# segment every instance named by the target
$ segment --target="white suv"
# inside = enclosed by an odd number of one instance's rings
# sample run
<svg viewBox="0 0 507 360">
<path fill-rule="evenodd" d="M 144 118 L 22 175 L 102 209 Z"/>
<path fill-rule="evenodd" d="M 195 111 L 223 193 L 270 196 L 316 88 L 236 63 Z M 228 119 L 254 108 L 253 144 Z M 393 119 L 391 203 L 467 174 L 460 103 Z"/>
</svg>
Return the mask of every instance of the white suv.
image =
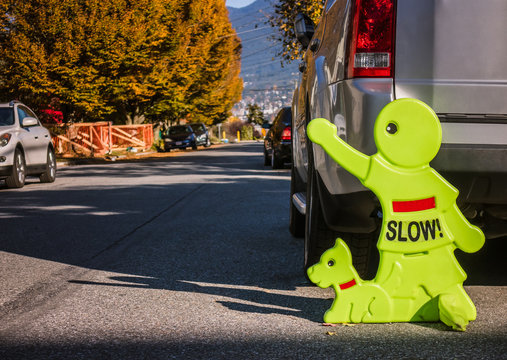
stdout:
<svg viewBox="0 0 507 360">
<path fill-rule="evenodd" d="M 0 103 L 0 179 L 5 179 L 7 187 L 14 188 L 20 188 L 24 186 L 26 176 L 30 175 L 39 177 L 41 182 L 54 182 L 56 177 L 56 162 L 54 150 L 49 131 L 43 127 L 34 113 L 25 105 L 16 101 L 12 101 L 9 103 Z"/>
</svg>

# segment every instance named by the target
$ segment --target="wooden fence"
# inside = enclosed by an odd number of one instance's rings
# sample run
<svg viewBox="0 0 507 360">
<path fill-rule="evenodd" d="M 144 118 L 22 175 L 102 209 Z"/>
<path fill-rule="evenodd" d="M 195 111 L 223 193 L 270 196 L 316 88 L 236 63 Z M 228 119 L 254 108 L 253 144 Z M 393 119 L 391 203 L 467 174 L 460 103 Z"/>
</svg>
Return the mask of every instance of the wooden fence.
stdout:
<svg viewBox="0 0 507 360">
<path fill-rule="evenodd" d="M 58 154 L 69 154 L 74 153 L 83 154 L 89 156 L 100 156 L 113 151 L 119 151 L 134 148 L 140 150 L 148 150 L 153 144 L 153 127 L 151 124 L 137 125 L 114 125 L 110 122 L 97 122 L 95 123 L 78 123 L 70 125 L 44 125 L 50 130 L 55 149 Z"/>
</svg>

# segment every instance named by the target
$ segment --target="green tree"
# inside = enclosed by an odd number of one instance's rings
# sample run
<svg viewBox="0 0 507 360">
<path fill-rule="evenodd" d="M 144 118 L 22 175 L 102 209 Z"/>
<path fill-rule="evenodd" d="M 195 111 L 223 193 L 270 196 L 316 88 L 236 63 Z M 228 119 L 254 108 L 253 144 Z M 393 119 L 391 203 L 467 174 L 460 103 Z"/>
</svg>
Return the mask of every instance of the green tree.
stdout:
<svg viewBox="0 0 507 360">
<path fill-rule="evenodd" d="M 248 104 L 247 107 L 247 121 L 250 123 L 261 125 L 265 122 L 264 115 L 259 105 L 255 103 L 256 104 Z"/>
<path fill-rule="evenodd" d="M 282 62 L 290 63 L 294 60 L 301 59 L 304 53 L 296 38 L 294 31 L 294 21 L 297 14 L 303 13 L 309 16 L 317 26 L 321 16 L 324 2 L 321 0 L 279 0 L 274 6 L 274 12 L 269 17 L 267 22 L 277 30 L 277 34 L 272 37 L 273 40 L 280 43 L 281 47 L 277 54 L 283 59 Z"/>
</svg>

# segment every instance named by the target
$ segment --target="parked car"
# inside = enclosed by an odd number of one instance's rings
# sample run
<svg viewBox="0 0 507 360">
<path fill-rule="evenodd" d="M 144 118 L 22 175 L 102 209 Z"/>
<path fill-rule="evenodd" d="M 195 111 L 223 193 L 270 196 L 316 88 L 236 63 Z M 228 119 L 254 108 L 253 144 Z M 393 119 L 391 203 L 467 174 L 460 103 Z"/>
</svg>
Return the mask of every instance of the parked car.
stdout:
<svg viewBox="0 0 507 360">
<path fill-rule="evenodd" d="M 56 175 L 56 161 L 55 154 L 49 131 L 43 127 L 34 112 L 25 105 L 17 101 L 11 101 L 10 103 L 0 103 L 0 179 L 5 179 L 7 187 L 14 188 L 19 188 L 24 187 L 26 176 L 38 176 L 41 182 L 49 183 L 55 181 Z"/>
<path fill-rule="evenodd" d="M 304 59 L 300 65 L 301 77 L 293 99 L 293 165 L 291 183 L 290 229 L 293 235 L 305 237 L 305 269 L 317 262 L 322 252 L 331 246 L 337 237 L 343 238 L 352 250 L 354 266 L 364 275 L 376 269 L 375 262 L 369 261 L 377 255 L 375 247 L 381 223 L 382 210 L 375 195 L 327 155 L 322 148 L 309 142 L 306 133 L 308 122 L 315 118 L 325 118 L 336 125 L 339 136 L 356 149 L 368 155 L 376 153 L 373 132 L 375 119 L 382 108 L 392 100 L 403 98 L 417 98 L 432 107 L 440 118 L 443 136 L 441 149 L 431 165 L 454 185 L 460 192 L 458 204 L 465 216 L 473 223 L 480 226 L 488 239 L 505 235 L 507 231 L 507 72 L 506 66 L 507 2 L 503 0 L 480 2 L 473 0 L 422 1 L 418 0 L 357 0 L 327 0 L 317 29 L 307 16 L 301 14 L 296 17 L 295 32 L 303 47 L 307 47 Z"/>
<path fill-rule="evenodd" d="M 185 149 L 190 146 L 194 151 L 197 147 L 196 136 L 193 131 L 191 125 L 177 125 L 175 126 L 171 126 L 163 137 L 164 141 L 164 150 L 169 151 L 173 149 Z"/>
<path fill-rule="evenodd" d="M 196 137 L 196 145 L 198 146 L 202 146 L 207 147 L 211 146 L 211 142 L 208 129 L 207 128 L 203 123 L 194 123 L 190 125 Z"/>
<path fill-rule="evenodd" d="M 292 119 L 291 107 L 283 107 L 277 114 L 264 140 L 264 165 L 271 165 L 273 169 L 278 169 L 283 167 L 285 163 L 290 163 L 292 159 L 291 125 Z"/>
</svg>

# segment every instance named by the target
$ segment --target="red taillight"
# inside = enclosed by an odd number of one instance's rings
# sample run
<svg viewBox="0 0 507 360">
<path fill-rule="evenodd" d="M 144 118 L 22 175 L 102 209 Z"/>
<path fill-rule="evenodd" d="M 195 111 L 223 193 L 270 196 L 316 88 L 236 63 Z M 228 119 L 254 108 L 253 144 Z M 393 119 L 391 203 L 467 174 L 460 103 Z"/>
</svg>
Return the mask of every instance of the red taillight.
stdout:
<svg viewBox="0 0 507 360">
<path fill-rule="evenodd" d="M 389 77 L 393 76 L 393 66 L 394 22 L 395 18 L 394 9 L 394 0 L 356 0 L 354 12 L 354 24 L 349 52 L 347 77 Z"/>
<path fill-rule="evenodd" d="M 283 130 L 281 138 L 283 140 L 291 140 L 291 127 L 287 127 Z"/>
</svg>

